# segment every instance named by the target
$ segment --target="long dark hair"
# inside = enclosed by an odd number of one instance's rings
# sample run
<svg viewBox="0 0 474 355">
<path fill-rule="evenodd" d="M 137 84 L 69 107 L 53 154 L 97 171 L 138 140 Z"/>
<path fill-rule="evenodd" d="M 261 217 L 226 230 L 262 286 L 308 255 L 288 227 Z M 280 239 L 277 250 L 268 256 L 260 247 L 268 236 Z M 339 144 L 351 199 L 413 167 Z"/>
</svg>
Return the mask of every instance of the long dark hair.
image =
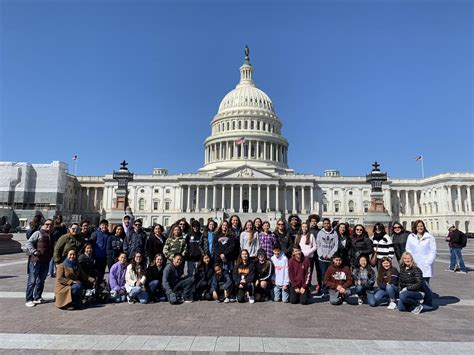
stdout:
<svg viewBox="0 0 474 355">
<path fill-rule="evenodd" d="M 386 271 L 387 281 L 385 282 L 390 283 L 392 275 L 392 262 L 390 258 L 386 257 L 382 257 L 380 261 L 380 265 L 385 261 L 391 262 L 390 263 L 390 268 L 387 270 L 385 270 L 382 266 L 379 267 L 378 272 L 377 279 L 377 283 L 380 284 L 384 282 L 384 275 L 385 271 Z"/>
<path fill-rule="evenodd" d="M 305 236 L 305 245 L 309 245 L 311 240 L 311 233 L 309 230 L 309 225 L 307 222 L 303 222 L 300 227 L 297 233 L 296 240 L 295 238 L 295 243 L 299 245 L 300 242 L 303 235 L 302 225 L 303 227 L 304 223 L 307 227 L 307 233 Z"/>
<path fill-rule="evenodd" d="M 367 236 L 367 233 L 365 227 L 361 224 L 356 224 L 353 229 L 354 233 L 353 231 L 352 237 L 355 238 L 357 235 L 355 231 L 358 227 L 361 227 L 362 229 L 361 238 L 363 238 Z"/>
<path fill-rule="evenodd" d="M 237 229 L 240 230 L 242 229 L 242 224 L 240 219 L 238 215 L 235 214 L 233 215 L 229 218 L 229 224 L 231 229 L 232 227 L 232 220 L 234 217 L 237 218 L 238 222 Z"/>
<path fill-rule="evenodd" d="M 132 270 L 135 274 L 138 277 L 142 276 L 143 272 L 143 268 L 142 266 L 144 258 L 143 259 L 143 254 L 141 251 L 137 251 L 135 252 L 134 253 L 131 262 L 131 266 Z M 135 260 L 135 258 L 137 254 L 140 254 L 142 257 L 142 261 L 139 265 Z"/>
<path fill-rule="evenodd" d="M 244 252 L 246 252 L 248 257 L 247 260 L 247 264 L 251 263 L 250 262 L 250 257 L 249 253 L 247 249 L 242 249 L 239 254 L 236 264 L 237 266 L 241 264 L 242 262 L 243 264 L 243 261 L 241 257 L 241 254 Z"/>
<path fill-rule="evenodd" d="M 122 230 L 119 236 L 122 239 L 126 238 L 125 237 L 125 232 L 123 227 L 122 224 L 119 224 L 114 227 L 112 231 L 112 235 L 115 236 L 116 234 L 117 229 L 119 226 Z"/>
</svg>

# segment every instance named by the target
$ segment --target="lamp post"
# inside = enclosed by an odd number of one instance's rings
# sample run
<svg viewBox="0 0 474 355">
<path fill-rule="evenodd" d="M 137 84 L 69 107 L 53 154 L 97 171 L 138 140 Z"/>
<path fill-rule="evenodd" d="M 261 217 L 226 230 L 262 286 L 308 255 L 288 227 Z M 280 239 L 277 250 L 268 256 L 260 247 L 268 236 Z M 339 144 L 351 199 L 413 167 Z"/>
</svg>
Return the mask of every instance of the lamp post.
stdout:
<svg viewBox="0 0 474 355">
<path fill-rule="evenodd" d="M 124 160 L 122 161 L 120 169 L 117 171 L 113 170 L 113 179 L 118 182 L 118 187 L 116 191 L 116 197 L 117 195 L 115 209 L 118 210 L 123 210 L 125 214 L 128 204 L 128 183 L 133 180 L 133 173 L 130 172 L 127 167 L 128 163 Z"/>
</svg>

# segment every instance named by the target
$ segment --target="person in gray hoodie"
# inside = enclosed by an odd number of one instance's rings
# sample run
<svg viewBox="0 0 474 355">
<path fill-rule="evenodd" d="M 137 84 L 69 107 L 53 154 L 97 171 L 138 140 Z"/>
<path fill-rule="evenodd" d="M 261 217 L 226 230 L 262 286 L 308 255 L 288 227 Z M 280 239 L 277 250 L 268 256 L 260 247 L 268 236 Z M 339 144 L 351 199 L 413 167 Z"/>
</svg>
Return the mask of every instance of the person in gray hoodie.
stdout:
<svg viewBox="0 0 474 355">
<path fill-rule="evenodd" d="M 318 233 L 316 240 L 318 259 L 321 271 L 323 278 L 327 270 L 331 264 L 331 260 L 333 256 L 338 250 L 338 237 L 336 233 L 332 228 L 330 219 L 324 217 L 323 222 L 323 228 Z M 328 297 L 328 291 L 327 286 L 323 283 L 321 291 L 322 295 L 320 296 Z"/>
</svg>

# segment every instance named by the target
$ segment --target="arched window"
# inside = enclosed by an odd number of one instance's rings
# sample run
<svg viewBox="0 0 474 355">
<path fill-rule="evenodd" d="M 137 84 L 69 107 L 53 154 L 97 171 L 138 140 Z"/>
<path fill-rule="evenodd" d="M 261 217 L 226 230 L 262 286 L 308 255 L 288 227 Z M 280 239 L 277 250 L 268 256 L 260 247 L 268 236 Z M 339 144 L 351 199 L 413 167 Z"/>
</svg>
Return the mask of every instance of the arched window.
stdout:
<svg viewBox="0 0 474 355">
<path fill-rule="evenodd" d="M 351 213 L 353 213 L 355 208 L 354 205 L 354 201 L 350 200 L 348 203 L 348 211 Z"/>
<path fill-rule="evenodd" d="M 140 210 L 144 210 L 145 208 L 145 200 L 144 198 L 140 198 L 138 201 L 138 209 Z"/>
</svg>

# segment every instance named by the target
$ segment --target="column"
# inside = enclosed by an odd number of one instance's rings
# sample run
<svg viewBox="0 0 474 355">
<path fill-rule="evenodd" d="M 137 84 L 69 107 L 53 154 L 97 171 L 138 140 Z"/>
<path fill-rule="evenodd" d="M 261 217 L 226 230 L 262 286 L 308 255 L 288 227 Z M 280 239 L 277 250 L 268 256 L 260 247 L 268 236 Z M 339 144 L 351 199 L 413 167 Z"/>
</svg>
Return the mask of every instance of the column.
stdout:
<svg viewBox="0 0 474 355">
<path fill-rule="evenodd" d="M 205 185 L 205 203 L 204 207 L 207 212 L 208 209 L 208 185 Z"/>
<path fill-rule="evenodd" d="M 466 212 L 472 212 L 472 208 L 471 191 L 471 186 L 468 185 L 466 186 L 467 190 L 467 206 Z"/>
<path fill-rule="evenodd" d="M 401 205 L 400 200 L 401 202 L 400 197 L 400 190 L 396 190 L 397 200 L 398 205 L 396 206 L 398 206 L 397 209 L 398 215 L 402 214 L 401 213 L 400 208 Z"/>
<path fill-rule="evenodd" d="M 267 185 L 267 204 L 266 208 L 268 212 L 270 209 L 270 187 L 271 186 Z"/>
<path fill-rule="evenodd" d="M 451 186 L 447 186 L 447 192 L 448 208 L 448 212 L 453 212 L 454 210 L 453 211 L 452 197 Z"/>
<path fill-rule="evenodd" d="M 266 141 L 264 141 L 264 147 L 263 145 L 264 150 L 263 159 L 266 160 L 267 160 L 267 152 L 266 145 Z"/>
<path fill-rule="evenodd" d="M 224 210 L 225 208 L 225 186 L 226 185 L 222 184 L 222 189 L 221 187 L 222 192 L 221 201 L 221 209 Z"/>
<path fill-rule="evenodd" d="M 412 212 L 408 210 L 411 210 L 409 200 L 409 195 L 408 190 L 405 190 L 405 197 L 406 201 L 405 212 L 406 215 L 411 213 Z"/>
<path fill-rule="evenodd" d="M 270 143 L 270 147 L 269 145 L 270 151 L 270 160 L 273 161 L 274 159 L 274 147 L 273 143 Z"/>
<path fill-rule="evenodd" d="M 262 212 L 261 207 L 261 186 L 262 185 L 258 184 L 257 195 L 257 212 L 260 213 Z"/>
<path fill-rule="evenodd" d="M 301 188 L 301 212 L 304 213 L 306 212 L 305 205 L 305 195 L 304 197 L 305 190 L 303 185 Z"/>
<path fill-rule="evenodd" d="M 279 200 L 279 187 L 277 183 L 275 186 L 275 199 L 276 203 L 275 207 L 275 211 L 278 212 L 280 211 Z"/>
<path fill-rule="evenodd" d="M 90 209 L 90 189 L 88 186 L 86 189 L 86 197 L 85 210 L 89 211 Z"/>
<path fill-rule="evenodd" d="M 198 212 L 200 211 L 199 194 L 200 187 L 201 186 L 197 185 L 196 190 L 196 206 L 195 211 Z"/>
<path fill-rule="evenodd" d="M 237 147 L 234 140 L 233 143 L 233 147 L 232 145 L 233 153 L 233 159 L 237 159 Z"/>
<path fill-rule="evenodd" d="M 292 200 L 293 206 L 292 204 L 293 213 L 297 213 L 296 204 L 296 190 L 295 186 L 292 186 Z"/>
<path fill-rule="evenodd" d="M 240 158 L 243 159 L 244 159 L 245 153 L 244 155 L 245 151 L 245 144 L 247 143 L 242 143 L 244 144 L 240 144 L 241 151 Z"/>
<path fill-rule="evenodd" d="M 391 191 L 389 189 L 385 189 L 386 198 L 386 202 L 385 205 L 389 214 L 392 216 L 393 215 L 392 200 L 391 195 Z"/>
<path fill-rule="evenodd" d="M 258 140 L 256 143 L 256 158 L 259 159 L 260 159 L 260 144 Z"/>
<path fill-rule="evenodd" d="M 310 206 L 309 213 L 312 213 L 314 209 L 314 186 L 312 186 L 314 185 L 310 186 Z"/>
<path fill-rule="evenodd" d="M 284 202 L 285 214 L 288 214 L 288 207 L 287 190 L 287 186 L 284 186 L 283 190 L 284 194 Z"/>
<path fill-rule="evenodd" d="M 190 201 L 191 195 L 190 197 L 191 193 L 190 194 L 191 190 L 191 187 L 192 186 L 188 185 L 187 194 L 187 203 L 186 212 L 190 212 L 191 210 L 191 206 L 190 208 L 191 199 Z"/>
<path fill-rule="evenodd" d="M 461 212 L 463 212 L 462 200 L 461 187 L 459 184 L 457 187 L 457 205 L 459 209 L 458 211 Z"/>
<path fill-rule="evenodd" d="M 252 203 L 252 184 L 249 184 L 249 213 L 252 213 L 253 212 Z"/>
<path fill-rule="evenodd" d="M 234 205 L 234 185 L 232 184 L 230 185 L 231 189 L 231 204 L 230 208 L 231 212 L 235 212 Z"/>
<path fill-rule="evenodd" d="M 212 206 L 212 210 L 216 210 L 216 195 L 217 189 L 215 184 L 214 182 L 213 189 L 213 195 Z"/>
<path fill-rule="evenodd" d="M 243 211 L 243 186 L 244 185 L 240 184 L 240 191 L 239 208 L 239 212 L 242 213 Z"/>
<path fill-rule="evenodd" d="M 416 190 L 414 191 L 415 201 L 415 208 L 416 214 L 420 214 L 420 207 L 419 203 L 418 194 Z"/>
</svg>

